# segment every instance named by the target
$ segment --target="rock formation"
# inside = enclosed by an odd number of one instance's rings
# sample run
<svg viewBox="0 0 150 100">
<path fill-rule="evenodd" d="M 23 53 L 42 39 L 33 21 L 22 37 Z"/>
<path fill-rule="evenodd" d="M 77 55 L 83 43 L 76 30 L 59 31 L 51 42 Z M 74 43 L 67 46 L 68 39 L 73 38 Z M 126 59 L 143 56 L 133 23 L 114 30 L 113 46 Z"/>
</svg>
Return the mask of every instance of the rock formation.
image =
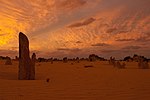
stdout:
<svg viewBox="0 0 150 100">
<path fill-rule="evenodd" d="M 146 61 L 140 60 L 138 63 L 138 67 L 141 69 L 149 69 L 149 66 L 148 61 Z"/>
<path fill-rule="evenodd" d="M 127 64 L 123 63 L 122 64 L 118 61 L 115 60 L 115 57 L 110 57 L 109 64 L 112 65 L 114 65 L 112 66 L 120 69 L 124 69 L 126 65 Z"/>
<path fill-rule="evenodd" d="M 5 65 L 12 65 L 11 58 L 7 57 L 6 60 Z"/>
<path fill-rule="evenodd" d="M 86 68 L 93 67 L 93 65 L 85 65 L 84 67 Z"/>
<path fill-rule="evenodd" d="M 36 54 L 34 52 L 32 55 L 32 61 L 31 59 L 32 63 L 32 66 L 30 68 L 30 79 L 34 80 L 35 78 L 35 68 L 36 58 Z"/>
<path fill-rule="evenodd" d="M 21 31 L 19 34 L 19 68 L 18 79 L 21 80 L 26 80 L 35 79 L 35 77 L 33 77 L 35 73 L 33 73 L 33 70 L 35 70 L 33 66 L 32 62 L 29 55 L 29 42 L 27 36 L 26 38 L 26 34 L 25 36 Z"/>
<path fill-rule="evenodd" d="M 121 64 L 118 60 L 116 63 L 116 67 L 120 69 L 124 69 L 126 64 L 125 63 Z"/>
<path fill-rule="evenodd" d="M 19 60 L 18 56 L 15 56 L 15 61 L 19 61 Z"/>
<path fill-rule="evenodd" d="M 114 65 L 112 66 L 116 67 L 115 58 L 111 57 L 110 56 L 109 64 Z"/>
</svg>

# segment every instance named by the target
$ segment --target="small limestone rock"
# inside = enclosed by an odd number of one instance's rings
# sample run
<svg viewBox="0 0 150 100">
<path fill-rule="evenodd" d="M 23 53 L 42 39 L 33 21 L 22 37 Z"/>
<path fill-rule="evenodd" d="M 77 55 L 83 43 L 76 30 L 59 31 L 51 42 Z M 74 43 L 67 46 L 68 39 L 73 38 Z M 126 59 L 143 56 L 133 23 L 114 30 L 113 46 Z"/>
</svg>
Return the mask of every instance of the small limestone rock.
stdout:
<svg viewBox="0 0 150 100">
<path fill-rule="evenodd" d="M 109 64 L 114 66 L 115 68 L 116 66 L 115 60 L 116 62 L 115 58 L 111 57 L 110 56 Z"/>
<path fill-rule="evenodd" d="M 125 63 L 121 64 L 118 60 L 115 65 L 116 65 L 116 67 L 120 69 L 124 69 L 126 64 Z"/>
<path fill-rule="evenodd" d="M 149 65 L 147 61 L 140 60 L 138 63 L 138 67 L 141 69 L 149 69 Z"/>
<path fill-rule="evenodd" d="M 29 68 L 31 68 L 30 71 L 30 79 L 34 80 L 35 78 L 35 68 L 36 58 L 36 54 L 34 52 L 32 55 L 32 60 L 31 58 L 32 64 L 33 65 Z"/>
<path fill-rule="evenodd" d="M 46 82 L 49 82 L 50 79 L 48 78 L 47 77 Z"/>
<path fill-rule="evenodd" d="M 8 57 L 6 60 L 5 65 L 12 65 L 11 58 Z"/>
<path fill-rule="evenodd" d="M 15 56 L 15 61 L 18 61 L 19 60 L 18 56 Z"/>
<path fill-rule="evenodd" d="M 93 65 L 85 65 L 84 67 L 86 68 L 93 67 Z"/>
</svg>

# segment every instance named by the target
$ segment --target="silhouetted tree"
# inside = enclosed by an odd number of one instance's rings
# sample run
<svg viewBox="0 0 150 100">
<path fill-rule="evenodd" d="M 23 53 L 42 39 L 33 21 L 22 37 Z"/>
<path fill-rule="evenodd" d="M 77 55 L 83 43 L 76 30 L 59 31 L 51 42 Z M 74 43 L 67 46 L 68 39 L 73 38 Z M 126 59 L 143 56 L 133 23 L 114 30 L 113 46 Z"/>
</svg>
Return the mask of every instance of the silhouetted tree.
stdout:
<svg viewBox="0 0 150 100">
<path fill-rule="evenodd" d="M 134 61 L 132 60 L 134 59 L 129 56 L 128 56 L 124 58 L 124 61 Z"/>
<path fill-rule="evenodd" d="M 38 58 L 38 62 L 45 62 L 48 61 L 44 58 L 40 58 L 42 57 Z"/>
</svg>

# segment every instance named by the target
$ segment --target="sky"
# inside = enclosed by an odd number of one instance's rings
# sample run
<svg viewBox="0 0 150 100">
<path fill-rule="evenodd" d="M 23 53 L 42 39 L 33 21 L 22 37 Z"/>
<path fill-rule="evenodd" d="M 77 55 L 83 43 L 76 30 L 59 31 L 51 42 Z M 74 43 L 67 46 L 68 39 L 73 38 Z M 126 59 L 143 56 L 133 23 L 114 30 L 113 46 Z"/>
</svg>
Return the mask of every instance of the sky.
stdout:
<svg viewBox="0 0 150 100">
<path fill-rule="evenodd" d="M 20 31 L 26 34 L 30 42 L 30 49 L 31 53 L 35 52 L 38 57 L 60 57 L 58 58 L 67 57 L 88 57 L 89 54 L 96 54 L 102 57 L 109 58 L 111 55 L 119 59 L 129 55 L 137 54 L 145 56 L 150 57 L 150 20 L 150 0 L 0 0 L 0 55 L 13 57 L 17 55 L 18 57 L 18 35 Z"/>
</svg>

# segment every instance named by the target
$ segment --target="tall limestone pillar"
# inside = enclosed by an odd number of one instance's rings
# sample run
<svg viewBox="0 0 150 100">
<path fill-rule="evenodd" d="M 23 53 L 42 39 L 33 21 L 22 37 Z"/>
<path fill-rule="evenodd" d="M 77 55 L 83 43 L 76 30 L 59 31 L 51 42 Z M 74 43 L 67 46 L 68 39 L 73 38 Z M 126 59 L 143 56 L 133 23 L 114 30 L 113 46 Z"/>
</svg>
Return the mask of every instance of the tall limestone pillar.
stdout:
<svg viewBox="0 0 150 100">
<path fill-rule="evenodd" d="M 26 35 L 21 32 L 19 34 L 19 68 L 18 79 L 21 80 L 31 80 L 32 78 L 32 80 L 36 78 L 34 77 L 30 77 L 32 76 L 36 76 L 32 74 L 36 74 L 31 72 L 34 72 L 30 70 L 35 70 L 35 66 L 34 68 L 33 65 L 29 55 L 30 51 L 29 53 L 29 41 Z"/>
</svg>

